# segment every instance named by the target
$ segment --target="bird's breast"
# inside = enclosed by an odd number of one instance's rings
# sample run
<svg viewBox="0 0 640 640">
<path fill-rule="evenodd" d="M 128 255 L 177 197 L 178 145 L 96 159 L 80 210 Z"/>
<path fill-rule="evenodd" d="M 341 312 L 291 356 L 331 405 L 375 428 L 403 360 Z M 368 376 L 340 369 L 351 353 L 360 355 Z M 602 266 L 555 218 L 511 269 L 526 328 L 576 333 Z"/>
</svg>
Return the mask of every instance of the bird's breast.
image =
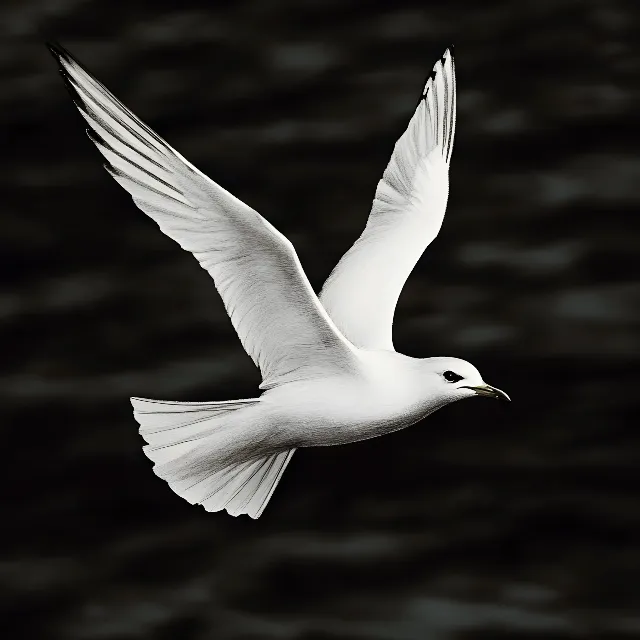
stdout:
<svg viewBox="0 0 640 640">
<path fill-rule="evenodd" d="M 276 405 L 280 423 L 296 446 L 323 446 L 349 443 L 382 435 L 410 426 L 421 419 L 430 412 L 411 384 L 404 384 L 401 376 L 350 376 L 338 377 L 289 384 L 269 392 L 264 397 Z"/>
</svg>

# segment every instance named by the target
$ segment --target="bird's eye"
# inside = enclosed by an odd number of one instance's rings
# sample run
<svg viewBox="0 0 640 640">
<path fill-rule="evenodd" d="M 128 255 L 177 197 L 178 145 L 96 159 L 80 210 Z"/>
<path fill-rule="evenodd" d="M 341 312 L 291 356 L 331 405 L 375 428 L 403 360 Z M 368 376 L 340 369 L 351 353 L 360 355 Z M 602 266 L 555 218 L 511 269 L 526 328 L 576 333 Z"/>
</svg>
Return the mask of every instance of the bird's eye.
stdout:
<svg viewBox="0 0 640 640">
<path fill-rule="evenodd" d="M 463 379 L 463 377 L 459 375 L 452 371 L 445 371 L 443 375 L 443 376 L 447 382 L 453 383 L 457 382 Z"/>
</svg>

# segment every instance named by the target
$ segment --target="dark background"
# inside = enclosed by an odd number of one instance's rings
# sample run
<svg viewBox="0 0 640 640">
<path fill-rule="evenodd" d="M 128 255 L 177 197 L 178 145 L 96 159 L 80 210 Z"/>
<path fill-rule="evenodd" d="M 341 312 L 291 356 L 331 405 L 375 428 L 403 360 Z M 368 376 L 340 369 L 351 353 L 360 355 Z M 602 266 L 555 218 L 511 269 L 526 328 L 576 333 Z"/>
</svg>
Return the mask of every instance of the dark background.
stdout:
<svg viewBox="0 0 640 640">
<path fill-rule="evenodd" d="M 0 9 L 0 86 L 2 207 L 0 237 L 2 552 L 2 637 L 82 640 L 456 640 L 640 638 L 639 333 L 640 169 L 638 135 L 640 60 L 637 2 L 552 0 L 357 3 L 352 1 L 142 2 L 5 0 Z M 180 499 L 150 471 L 128 400 L 131 395 L 190 401 L 254 397 L 260 377 L 239 344 L 208 275 L 134 206 L 127 194 L 106 174 L 43 43 L 50 38 L 61 42 L 139 116 L 208 175 L 261 212 L 292 240 L 316 291 L 365 224 L 377 181 L 416 104 L 425 77 L 451 41 L 457 46 L 458 118 L 448 213 L 441 234 L 420 262 L 402 294 L 395 323 L 396 348 L 412 356 L 451 355 L 467 359 L 514 399 L 509 407 L 480 399 L 451 406 L 408 430 L 353 446 L 298 451 L 260 521 L 208 513 Z"/>
</svg>

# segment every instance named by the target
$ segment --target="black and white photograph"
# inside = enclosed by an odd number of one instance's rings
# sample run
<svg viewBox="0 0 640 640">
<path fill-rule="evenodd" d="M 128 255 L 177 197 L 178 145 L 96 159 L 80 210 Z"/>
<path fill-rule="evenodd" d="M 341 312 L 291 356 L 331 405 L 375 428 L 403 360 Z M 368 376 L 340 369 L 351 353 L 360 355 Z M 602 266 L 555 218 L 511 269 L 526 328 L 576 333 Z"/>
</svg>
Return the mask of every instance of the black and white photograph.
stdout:
<svg viewBox="0 0 640 640">
<path fill-rule="evenodd" d="M 0 7 L 2 182 L 0 315 L 4 509 L 0 574 L 3 635 L 18 640 L 627 640 L 640 637 L 640 305 L 639 6 L 629 0 L 390 2 L 251 0 L 245 2 L 13 0 Z"/>
</svg>

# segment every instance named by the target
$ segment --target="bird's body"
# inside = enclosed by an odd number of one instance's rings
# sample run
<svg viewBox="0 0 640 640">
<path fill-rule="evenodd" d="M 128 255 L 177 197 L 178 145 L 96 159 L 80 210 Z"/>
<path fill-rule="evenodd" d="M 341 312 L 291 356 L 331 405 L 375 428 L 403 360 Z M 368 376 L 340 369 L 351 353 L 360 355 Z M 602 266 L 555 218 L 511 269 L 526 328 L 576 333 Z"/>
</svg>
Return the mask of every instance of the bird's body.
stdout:
<svg viewBox="0 0 640 640">
<path fill-rule="evenodd" d="M 131 398 L 148 457 L 155 463 L 154 471 L 188 502 L 201 504 L 209 511 L 227 510 L 232 516 L 244 513 L 256 518 L 262 513 L 296 448 L 339 445 L 383 435 L 409 426 L 450 402 L 477 395 L 507 398 L 504 393 L 485 384 L 476 368 L 464 360 L 443 357 L 418 359 L 396 353 L 392 341 L 392 319 L 401 288 L 427 245 L 436 237 L 443 220 L 448 197 L 448 174 L 455 129 L 456 94 L 453 58 L 448 51 L 435 66 L 410 124 L 398 141 L 378 188 L 365 230 L 330 275 L 319 297 L 313 292 L 291 243 L 261 216 L 204 175 L 137 118 L 64 50 L 51 47 L 78 108 L 90 126 L 89 135 L 107 160 L 106 169 L 131 194 L 136 205 L 157 223 L 163 232 L 193 254 L 212 277 L 243 346 L 262 372 L 262 394 L 256 398 L 224 402 L 190 403 Z"/>
<path fill-rule="evenodd" d="M 439 407 L 434 397 L 425 397 L 424 380 L 420 375 L 420 361 L 394 352 L 358 350 L 359 365 L 355 371 L 302 381 L 292 382 L 268 391 L 261 398 L 266 412 L 276 416 L 275 424 L 282 425 L 291 445 L 301 447 L 345 444 L 386 434 L 417 422 Z"/>
</svg>

